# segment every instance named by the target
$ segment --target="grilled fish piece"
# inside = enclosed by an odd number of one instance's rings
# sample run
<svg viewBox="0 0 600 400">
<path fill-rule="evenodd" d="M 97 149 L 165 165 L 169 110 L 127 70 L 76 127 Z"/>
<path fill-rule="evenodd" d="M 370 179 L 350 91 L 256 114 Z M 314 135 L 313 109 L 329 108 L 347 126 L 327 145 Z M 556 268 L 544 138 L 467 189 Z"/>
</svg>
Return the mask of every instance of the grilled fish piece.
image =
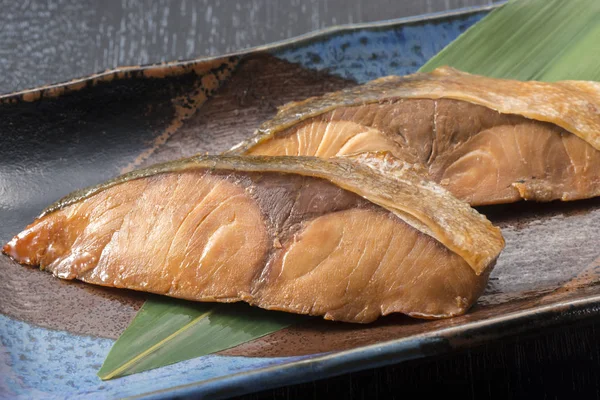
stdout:
<svg viewBox="0 0 600 400">
<path fill-rule="evenodd" d="M 448 317 L 464 313 L 479 297 L 504 243 L 501 233 L 486 218 L 436 184 L 428 181 L 413 167 L 383 153 L 325 159 L 310 157 L 268 157 L 200 156 L 159 165 L 129 173 L 105 183 L 73 193 L 46 209 L 35 221 L 3 247 L 4 252 L 22 264 L 37 265 L 62 279 L 77 279 L 93 284 L 144 291 L 196 301 L 223 302 L 243 301 L 267 309 L 322 316 L 327 319 L 363 323 L 394 312 L 425 318 Z"/>
<path fill-rule="evenodd" d="M 468 74 L 444 66 L 430 73 L 419 73 L 403 77 L 392 76 L 375 80 L 364 85 L 283 106 L 275 117 L 261 126 L 253 137 L 233 148 L 228 154 L 269 155 L 299 155 L 328 157 L 365 151 L 388 151 L 404 161 L 423 165 L 433 180 L 441 184 L 457 197 L 474 205 L 509 203 L 523 199 L 536 201 L 573 200 L 594 197 L 600 195 L 600 82 L 568 81 L 550 83 L 496 79 Z"/>
</svg>

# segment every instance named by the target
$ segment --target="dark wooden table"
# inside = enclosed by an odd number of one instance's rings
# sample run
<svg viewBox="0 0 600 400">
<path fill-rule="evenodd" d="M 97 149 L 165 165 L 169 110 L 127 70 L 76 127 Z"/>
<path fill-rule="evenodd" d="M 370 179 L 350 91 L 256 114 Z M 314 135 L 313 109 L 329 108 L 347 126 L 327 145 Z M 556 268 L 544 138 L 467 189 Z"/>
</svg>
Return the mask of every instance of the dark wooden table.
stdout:
<svg viewBox="0 0 600 400">
<path fill-rule="evenodd" d="M 288 0 L 202 0 L 196 1 L 88 0 L 22 1 L 0 0 L 0 94 L 70 79 L 118 66 L 142 64 L 220 54 L 284 39 L 332 25 L 382 20 L 477 5 L 490 4 L 490 0 Z M 293 399 L 338 398 L 375 399 L 458 395 L 468 399 L 493 398 L 600 398 L 600 323 L 587 321 L 579 324 L 516 337 L 432 359 L 421 360 L 248 395 L 246 399 Z"/>
</svg>

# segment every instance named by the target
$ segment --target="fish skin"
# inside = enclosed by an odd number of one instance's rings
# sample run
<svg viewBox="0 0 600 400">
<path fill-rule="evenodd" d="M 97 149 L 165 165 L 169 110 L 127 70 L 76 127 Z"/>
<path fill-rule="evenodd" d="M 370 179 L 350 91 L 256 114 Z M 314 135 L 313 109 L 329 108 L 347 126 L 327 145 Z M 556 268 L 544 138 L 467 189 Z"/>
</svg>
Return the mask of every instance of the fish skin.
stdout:
<svg viewBox="0 0 600 400">
<path fill-rule="evenodd" d="M 167 172 L 179 172 L 195 168 L 252 172 L 273 172 L 297 174 L 325 179 L 345 190 L 358 194 L 371 202 L 389 210 L 410 225 L 434 238 L 464 258 L 478 275 L 499 254 L 504 245 L 504 240 L 499 229 L 495 227 L 482 215 L 438 185 L 428 180 L 417 166 L 399 160 L 387 153 L 371 152 L 326 160 L 314 157 L 264 156 L 220 156 L 202 155 L 155 165 L 128 173 L 94 186 L 73 192 L 43 210 L 38 218 L 77 202 L 84 200 L 96 193 L 118 184 Z"/>
<path fill-rule="evenodd" d="M 4 252 L 23 264 L 41 265 L 62 279 L 78 279 L 95 284 L 140 290 L 199 301 L 244 301 L 260 307 L 321 316 L 327 319 L 367 323 L 386 313 L 401 312 L 421 318 L 439 318 L 462 314 L 476 301 L 504 244 L 500 231 L 484 217 L 437 185 L 426 180 L 410 165 L 402 165 L 388 154 L 362 154 L 326 160 L 312 157 L 265 157 L 199 156 L 137 170 L 102 184 L 73 193 L 47 208 L 35 221 L 3 248 Z M 244 188 L 242 176 L 275 174 L 332 185 L 336 190 L 317 190 L 335 197 L 341 206 L 297 223 L 300 228 L 295 234 L 275 238 L 265 217 L 251 185 Z M 316 293 L 314 276 L 336 276 L 339 282 L 329 293 Z M 325 252 L 312 244 L 331 240 L 340 234 L 338 250 Z M 291 278 L 287 274 L 299 274 L 309 251 L 314 251 L 312 270 Z M 388 286 L 390 276 L 397 280 L 396 289 Z M 309 210 L 315 206 L 307 196 L 305 203 Z M 355 229 L 345 235 L 342 229 Z M 353 253 L 362 247 L 364 254 Z"/>
<path fill-rule="evenodd" d="M 320 97 L 311 97 L 301 101 L 288 103 L 280 107 L 276 116 L 259 127 L 255 136 L 233 147 L 232 152 L 239 153 L 256 144 L 268 139 L 278 132 L 299 122 L 343 106 L 377 103 L 385 99 L 419 98 L 424 99 L 454 99 L 484 106 L 504 114 L 520 115 L 535 120 L 552 123 L 578 136 L 600 151 L 600 82 L 590 81 L 564 81 L 554 82 L 526 81 L 492 78 L 467 73 L 448 66 L 440 67 L 429 73 L 417 73 L 404 76 L 389 76 L 376 79 L 365 84 L 335 92 L 328 93 Z"/>
<path fill-rule="evenodd" d="M 402 77 L 394 76 L 381 78 L 356 87 L 284 105 L 273 119 L 265 122 L 251 138 L 233 147 L 227 154 L 274 155 L 286 154 L 328 157 L 343 155 L 345 149 L 332 149 L 328 152 L 316 151 L 311 147 L 299 146 L 300 138 L 310 136 L 313 143 L 323 130 L 321 147 L 330 148 L 335 139 L 330 137 L 332 132 L 368 131 L 370 135 L 356 146 L 362 151 L 386 150 L 406 162 L 427 166 L 430 178 L 443 185 L 455 195 L 475 206 L 506 203 L 522 200 L 542 201 L 584 199 L 600 195 L 600 163 L 600 83 L 581 81 L 541 82 L 498 79 L 469 74 L 447 67 L 441 67 L 430 73 L 418 73 Z M 517 153 L 500 155 L 508 158 L 506 163 L 522 163 L 518 170 L 508 167 L 496 172 L 491 166 L 493 159 L 505 143 L 501 141 L 495 148 L 484 148 L 483 162 L 462 163 L 462 171 L 450 165 L 448 159 L 471 152 L 474 161 L 482 151 L 476 147 L 476 139 L 482 132 L 508 125 L 523 130 L 530 127 L 531 132 L 542 129 L 552 134 L 543 141 L 550 147 L 565 147 L 553 152 L 560 157 L 547 163 L 543 172 L 528 167 L 527 163 L 539 163 L 547 159 L 547 147 L 532 148 L 525 132 L 515 139 L 511 136 L 504 139 L 508 142 L 517 140 L 516 148 L 530 146 L 525 161 Z M 484 187 L 476 187 L 481 177 L 498 173 L 501 179 Z M 567 175 L 562 172 L 562 164 L 570 164 Z M 339 124 L 357 125 L 346 130 Z"/>
</svg>

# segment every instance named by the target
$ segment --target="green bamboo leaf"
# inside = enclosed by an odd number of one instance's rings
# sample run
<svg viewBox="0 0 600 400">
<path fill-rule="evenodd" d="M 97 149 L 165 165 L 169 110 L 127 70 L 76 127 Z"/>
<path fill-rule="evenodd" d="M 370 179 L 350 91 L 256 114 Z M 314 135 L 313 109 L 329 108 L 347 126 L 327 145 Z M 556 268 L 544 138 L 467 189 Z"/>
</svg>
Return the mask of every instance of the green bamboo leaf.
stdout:
<svg viewBox="0 0 600 400">
<path fill-rule="evenodd" d="M 163 366 L 230 348 L 281 329 L 302 320 L 301 316 L 279 312 L 268 311 L 240 303 L 234 304 L 202 303 L 181 301 L 174 299 L 153 297 L 146 302 L 128 327 L 114 344 L 98 374 L 101 379 L 106 380 Z"/>
<path fill-rule="evenodd" d="M 467 72 L 500 78 L 551 81 L 572 79 L 581 80 L 600 80 L 600 53 L 599 49 L 600 33 L 600 0 L 578 0 L 574 1 L 554 0 L 521 0 L 512 1 L 491 13 L 436 55 L 422 67 L 421 71 L 428 72 L 440 66 L 448 65 Z"/>
</svg>

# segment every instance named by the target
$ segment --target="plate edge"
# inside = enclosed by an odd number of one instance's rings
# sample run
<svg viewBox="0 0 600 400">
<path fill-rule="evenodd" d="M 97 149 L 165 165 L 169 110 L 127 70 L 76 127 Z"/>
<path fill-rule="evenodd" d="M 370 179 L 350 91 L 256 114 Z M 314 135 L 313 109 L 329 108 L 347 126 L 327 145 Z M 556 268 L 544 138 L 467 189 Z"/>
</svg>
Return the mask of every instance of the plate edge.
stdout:
<svg viewBox="0 0 600 400">
<path fill-rule="evenodd" d="M 365 29 L 370 30 L 387 29 L 399 26 L 471 15 L 481 12 L 491 11 L 500 7 L 508 2 L 508 0 L 500 0 L 484 6 L 470 6 L 448 11 L 422 14 L 415 16 L 381 21 L 338 25 L 310 32 L 284 40 L 252 47 L 234 52 L 214 56 L 191 59 L 140 65 L 136 66 L 121 66 L 70 80 L 7 93 L 0 95 L 0 101 L 5 101 L 9 99 L 47 90 L 71 86 L 118 73 L 143 71 L 154 68 L 173 67 L 183 67 L 195 64 L 233 57 L 240 57 L 254 54 L 279 50 L 286 47 L 302 45 L 308 42 L 325 38 L 330 36 L 342 34 Z"/>
<path fill-rule="evenodd" d="M 474 345 L 484 340 L 471 337 L 469 340 L 451 342 L 452 340 L 475 335 L 485 336 L 485 332 L 500 325 L 504 327 L 496 337 L 498 339 L 547 327 L 563 324 L 567 321 L 578 321 L 594 315 L 600 315 L 600 294 L 575 299 L 518 311 L 495 317 L 408 337 L 329 354 L 306 360 L 295 361 L 281 365 L 272 366 L 172 387 L 129 397 L 131 399 L 161 399 L 167 396 L 210 396 L 210 398 L 221 398 L 253 393 L 248 387 L 261 378 L 269 377 L 261 391 L 292 384 L 299 384 L 315 379 L 322 379 L 371 368 L 375 368 L 420 358 L 428 357 L 423 346 L 438 346 L 445 343 L 448 350 L 456 350 Z M 535 319 L 541 320 L 541 324 L 533 326 L 527 323 Z M 559 313 L 565 313 L 559 318 L 550 318 Z"/>
</svg>

